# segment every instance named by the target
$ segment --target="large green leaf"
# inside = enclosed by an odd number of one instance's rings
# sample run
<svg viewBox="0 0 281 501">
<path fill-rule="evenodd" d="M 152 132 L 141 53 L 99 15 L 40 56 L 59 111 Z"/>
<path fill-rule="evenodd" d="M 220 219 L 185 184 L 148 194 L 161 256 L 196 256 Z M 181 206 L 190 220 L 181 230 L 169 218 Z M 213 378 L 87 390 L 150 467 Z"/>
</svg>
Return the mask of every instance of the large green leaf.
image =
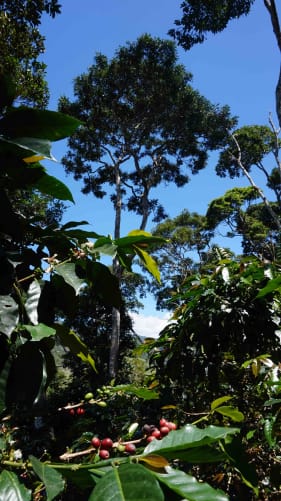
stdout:
<svg viewBox="0 0 281 501">
<path fill-rule="evenodd" d="M 56 324 L 56 330 L 57 334 L 60 338 L 64 346 L 68 347 L 73 354 L 79 357 L 82 361 L 90 364 L 95 371 L 96 371 L 95 363 L 89 352 L 88 348 L 81 340 L 75 332 L 62 325 Z"/>
<path fill-rule="evenodd" d="M 44 484 L 46 489 L 47 497 L 47 501 L 51 501 L 59 494 L 64 490 L 65 482 L 59 472 L 51 467 L 45 464 L 40 462 L 37 458 L 33 456 L 29 456 L 30 461 L 33 469 L 38 476 Z"/>
<path fill-rule="evenodd" d="M 198 428 L 194 425 L 189 424 L 178 430 L 170 432 L 169 434 L 160 441 L 154 439 L 145 449 L 143 454 L 147 454 L 158 451 L 161 455 L 165 455 L 165 457 L 169 457 L 169 452 L 174 453 L 174 452 L 190 448 L 199 447 L 216 443 L 232 435 L 238 434 L 240 430 L 238 428 L 209 426 L 203 429 Z"/>
<path fill-rule="evenodd" d="M 0 501 L 31 501 L 31 491 L 26 488 L 23 484 L 19 482 L 18 477 L 12 472 L 4 469 L 0 475 Z"/>
<path fill-rule="evenodd" d="M 171 468 L 167 468 L 167 474 L 154 473 L 155 477 L 162 483 L 170 489 L 175 492 L 189 501 L 228 501 L 229 497 L 224 493 L 220 490 L 214 489 L 208 484 L 203 482 L 199 482 L 193 477 L 179 470 L 175 470 Z"/>
<path fill-rule="evenodd" d="M 90 283 L 92 292 L 104 303 L 108 305 L 120 308 L 121 303 L 122 299 L 119 285 L 119 281 L 117 277 L 111 273 L 108 267 L 101 263 L 91 261 L 87 261 L 86 268 L 86 273 L 88 282 Z"/>
<path fill-rule="evenodd" d="M 81 122 L 74 118 L 56 111 L 42 110 L 38 110 L 26 108 L 17 108 L 6 114 L 5 117 L 0 120 L 0 134 L 4 134 L 10 137 L 15 138 L 25 136 L 44 139 L 48 139 L 50 141 L 56 141 L 64 138 L 72 134 L 81 123 Z"/>
<path fill-rule="evenodd" d="M 150 471 L 141 465 L 137 464 L 126 464 L 117 468 L 113 468 L 111 472 L 106 474 L 99 481 L 89 497 L 89 501 L 139 501 L 143 500 L 148 501 L 164 501 L 164 495 L 157 481 Z"/>
<path fill-rule="evenodd" d="M 192 464 L 212 463 L 216 463 L 224 461 L 227 459 L 227 455 L 222 451 L 214 447 L 210 446 L 201 446 L 203 447 L 186 448 L 188 449 L 173 451 L 169 450 L 167 454 L 164 451 L 163 455 L 171 460 L 177 460 Z"/>
<path fill-rule="evenodd" d="M 10 151 L 12 146 L 12 151 L 14 155 L 18 156 L 23 159 L 35 155 L 39 155 L 39 157 L 43 157 L 50 160 L 56 161 L 51 152 L 51 142 L 45 139 L 39 139 L 31 137 L 19 137 L 16 139 L 9 139 L 5 137 L 0 136 L 1 147 L 6 149 Z"/>
<path fill-rule="evenodd" d="M 0 331 L 8 336 L 10 336 L 13 331 L 18 324 L 19 318 L 18 305 L 11 296 L 0 296 Z"/>
<path fill-rule="evenodd" d="M 67 186 L 58 179 L 43 172 L 39 179 L 34 183 L 32 187 L 39 190 L 40 192 L 51 196 L 60 200 L 65 200 L 70 201 L 74 203 L 74 200 L 71 192 Z"/>
<path fill-rule="evenodd" d="M 48 337 L 53 336 L 56 334 L 56 330 L 42 323 L 38 323 L 40 324 L 34 325 L 24 324 L 22 327 L 26 329 L 32 337 L 32 341 L 40 341 L 40 340 Z"/>
<path fill-rule="evenodd" d="M 41 293 L 41 286 L 39 281 L 37 280 L 33 280 L 29 286 L 27 292 L 25 304 L 25 309 L 30 321 L 34 324 L 38 324 L 38 312 L 37 310 L 40 297 Z"/>
<path fill-rule="evenodd" d="M 65 281 L 68 284 L 75 290 L 76 295 L 78 294 L 85 283 L 85 280 L 80 279 L 77 275 L 76 271 L 76 267 L 75 263 L 65 263 L 55 266 L 54 268 L 57 274 L 61 276 Z"/>
</svg>

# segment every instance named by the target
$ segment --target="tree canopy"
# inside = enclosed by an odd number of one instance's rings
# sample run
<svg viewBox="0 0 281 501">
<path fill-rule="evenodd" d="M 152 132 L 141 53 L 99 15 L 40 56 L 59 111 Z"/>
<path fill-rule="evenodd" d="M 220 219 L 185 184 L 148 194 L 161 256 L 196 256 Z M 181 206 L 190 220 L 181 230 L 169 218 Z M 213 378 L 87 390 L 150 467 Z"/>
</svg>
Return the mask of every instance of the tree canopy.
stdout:
<svg viewBox="0 0 281 501">
<path fill-rule="evenodd" d="M 46 66 L 43 62 L 39 60 L 44 51 L 44 37 L 40 34 L 39 27 L 42 15 L 45 13 L 53 17 L 60 13 L 60 5 L 57 0 L 37 0 L 33 1 L 27 0 L 3 0 L 0 6 L 0 29 L 1 33 L 0 48 L 1 57 L 0 66 L 0 74 L 12 75 L 17 84 L 17 96 L 24 104 L 35 104 L 40 107 L 46 107 L 49 97 L 48 87 L 45 78 L 45 72 Z"/>
</svg>

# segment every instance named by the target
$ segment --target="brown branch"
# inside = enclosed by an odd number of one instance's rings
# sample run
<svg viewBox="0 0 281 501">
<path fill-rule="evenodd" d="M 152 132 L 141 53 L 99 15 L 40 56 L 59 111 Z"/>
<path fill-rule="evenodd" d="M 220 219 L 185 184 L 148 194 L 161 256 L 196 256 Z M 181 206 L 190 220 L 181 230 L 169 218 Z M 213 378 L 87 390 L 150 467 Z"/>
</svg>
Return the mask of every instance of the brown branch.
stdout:
<svg viewBox="0 0 281 501">
<path fill-rule="evenodd" d="M 273 30 L 280 52 L 281 52 L 281 35 L 279 19 L 275 2 L 275 0 L 264 0 L 264 4 L 269 13 Z"/>
</svg>

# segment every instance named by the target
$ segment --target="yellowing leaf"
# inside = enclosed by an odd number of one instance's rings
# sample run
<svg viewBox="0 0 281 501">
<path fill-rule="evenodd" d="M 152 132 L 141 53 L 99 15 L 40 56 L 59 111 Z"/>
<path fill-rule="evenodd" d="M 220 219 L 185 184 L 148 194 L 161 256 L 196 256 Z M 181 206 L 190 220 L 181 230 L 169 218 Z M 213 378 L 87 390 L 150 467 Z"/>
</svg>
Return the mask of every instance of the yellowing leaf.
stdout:
<svg viewBox="0 0 281 501">
<path fill-rule="evenodd" d="M 150 455 L 139 458 L 139 462 L 143 462 L 150 466 L 151 467 L 157 469 L 162 469 L 170 465 L 166 458 L 163 457 L 155 454 L 150 454 Z"/>
<path fill-rule="evenodd" d="M 23 161 L 28 164 L 31 163 L 35 163 L 40 161 L 44 159 L 45 157 L 41 155 L 34 155 L 27 157 L 23 158 Z"/>
<path fill-rule="evenodd" d="M 139 247 L 139 245 L 133 245 L 133 247 L 147 269 L 154 277 L 160 284 L 160 273 L 155 260 L 146 252 Z"/>
<path fill-rule="evenodd" d="M 177 408 L 176 406 L 171 404 L 172 405 L 166 405 L 161 407 L 162 410 L 176 409 Z"/>
</svg>

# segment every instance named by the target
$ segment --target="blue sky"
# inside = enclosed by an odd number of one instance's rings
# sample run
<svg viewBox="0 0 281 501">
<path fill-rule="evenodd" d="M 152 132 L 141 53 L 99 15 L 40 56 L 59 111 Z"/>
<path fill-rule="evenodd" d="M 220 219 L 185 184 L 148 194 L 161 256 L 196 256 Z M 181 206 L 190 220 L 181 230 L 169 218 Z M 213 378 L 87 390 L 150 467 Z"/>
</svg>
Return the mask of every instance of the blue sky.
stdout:
<svg viewBox="0 0 281 501">
<path fill-rule="evenodd" d="M 215 36 L 210 36 L 207 41 L 188 52 L 178 49 L 179 60 L 193 75 L 193 86 L 212 102 L 222 105 L 226 104 L 230 106 L 232 114 L 239 117 L 239 125 L 267 124 L 270 111 L 276 123 L 274 92 L 279 73 L 280 55 L 273 35 L 268 13 L 260 0 L 256 0 L 254 7 L 249 16 L 231 22 L 224 32 Z M 180 0 L 144 0 L 137 2 L 133 0 L 80 0 L 61 0 L 63 13 L 53 20 L 45 16 L 40 30 L 46 38 L 46 50 L 43 59 L 47 66 L 47 78 L 51 95 L 49 109 L 56 109 L 58 100 L 62 94 L 72 98 L 73 79 L 86 70 L 92 64 L 95 53 L 100 52 L 112 57 L 116 49 L 129 41 L 134 41 L 144 33 L 168 39 L 167 32 L 173 25 L 173 21 L 180 16 Z M 190 211 L 205 212 L 210 201 L 232 187 L 247 184 L 244 180 L 227 180 L 216 177 L 214 173 L 215 156 L 211 156 L 207 169 L 192 177 L 190 183 L 180 190 L 171 186 L 163 188 L 154 194 L 160 196 L 169 215 L 173 217 L 185 208 Z M 113 233 L 113 213 L 109 202 L 96 200 L 91 195 L 85 196 L 80 193 L 81 186 L 70 177 L 65 177 L 61 164 L 47 164 L 49 172 L 65 181 L 73 192 L 76 204 L 68 209 L 65 220 L 77 220 L 86 219 L 90 224 L 89 229 L 106 234 Z M 125 217 L 122 231 L 123 235 L 137 226 L 137 222 L 132 215 Z M 53 152 L 58 161 L 66 151 L 66 142 L 54 144 Z M 153 307 L 145 307 L 148 315 L 153 312 Z M 225 241 L 226 246 L 232 245 L 232 241 Z"/>
</svg>

